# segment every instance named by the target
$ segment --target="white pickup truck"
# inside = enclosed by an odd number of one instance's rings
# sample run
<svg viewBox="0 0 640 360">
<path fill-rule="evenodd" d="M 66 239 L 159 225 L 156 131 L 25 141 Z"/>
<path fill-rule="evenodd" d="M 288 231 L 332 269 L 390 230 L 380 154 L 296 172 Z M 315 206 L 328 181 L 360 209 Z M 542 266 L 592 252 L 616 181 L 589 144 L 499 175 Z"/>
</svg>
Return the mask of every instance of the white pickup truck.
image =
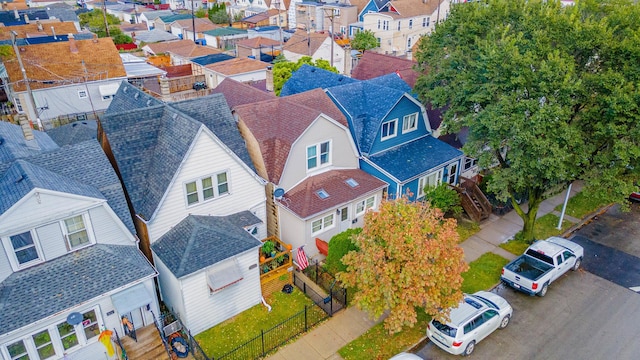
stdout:
<svg viewBox="0 0 640 360">
<path fill-rule="evenodd" d="M 579 268 L 584 254 L 584 249 L 580 245 L 560 237 L 552 237 L 544 241 L 536 241 L 526 250 L 524 254 L 507 264 L 502 270 L 501 281 L 516 289 L 531 295 L 545 296 L 550 284 L 570 269 L 575 271 Z"/>
</svg>

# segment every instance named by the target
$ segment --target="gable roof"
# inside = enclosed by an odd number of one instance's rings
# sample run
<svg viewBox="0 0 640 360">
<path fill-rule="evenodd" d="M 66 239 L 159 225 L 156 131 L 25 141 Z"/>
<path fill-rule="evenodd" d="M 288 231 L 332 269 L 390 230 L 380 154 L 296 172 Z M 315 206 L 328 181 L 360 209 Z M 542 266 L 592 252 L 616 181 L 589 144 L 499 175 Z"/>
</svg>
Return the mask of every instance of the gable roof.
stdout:
<svg viewBox="0 0 640 360">
<path fill-rule="evenodd" d="M 139 250 L 134 246 L 96 244 L 63 256 L 12 274 L 0 283 L 0 311 L 3 315 L 0 319 L 0 333 L 5 334 L 21 328 L 40 320 L 57 314 L 109 292 L 119 289 L 142 279 L 155 276 L 156 272 Z M 80 278 L 69 274 L 82 274 Z"/>
<path fill-rule="evenodd" d="M 286 96 L 300 93 L 317 88 L 324 89 L 335 86 L 357 82 L 358 81 L 342 75 L 338 74 L 309 65 L 303 64 L 299 69 L 293 72 L 291 76 L 283 85 L 280 96 Z"/>
<path fill-rule="evenodd" d="M 191 19 L 191 15 L 189 14 L 172 14 L 168 15 L 163 15 L 158 17 L 157 19 L 161 20 L 164 24 L 169 24 L 175 21 L 185 19 Z"/>
<path fill-rule="evenodd" d="M 447 0 L 432 0 L 428 1 L 420 0 L 390 0 L 387 6 L 392 6 L 400 17 L 398 18 L 407 18 L 419 16 L 429 16 L 435 12 L 440 4 Z"/>
<path fill-rule="evenodd" d="M 330 209 L 334 209 L 342 204 L 346 204 L 359 197 L 370 194 L 382 189 L 388 185 L 385 182 L 359 169 L 347 169 L 345 170 L 332 170 L 307 178 L 299 184 L 285 193 L 283 200 L 278 200 L 282 205 L 302 219 L 306 219 L 322 213 Z M 321 199 L 316 192 L 321 189 L 330 195 L 326 199 Z M 346 179 L 353 179 L 359 184 L 355 187 L 352 187 L 346 183 Z"/>
<path fill-rule="evenodd" d="M 234 57 L 230 55 L 223 53 L 219 53 L 215 54 L 212 54 L 201 56 L 191 59 L 191 61 L 197 64 L 202 66 L 231 59 L 235 58 Z"/>
<path fill-rule="evenodd" d="M 67 42 L 55 42 L 43 44 L 20 46 L 20 55 L 30 82 L 31 89 L 38 89 L 54 87 L 73 83 L 126 77 L 126 73 L 118 51 L 110 37 L 90 40 L 75 40 Z M 10 82 L 15 82 L 14 91 L 25 91 L 27 86 L 22 82 L 23 76 L 15 54 L 12 49 L 11 54 L 2 58 L 7 71 Z M 71 49 L 73 42 L 77 48 L 75 52 Z"/>
<path fill-rule="evenodd" d="M 243 34 L 247 34 L 247 30 L 243 29 L 239 29 L 231 27 L 219 27 L 214 29 L 201 32 L 207 35 L 214 36 L 230 36 Z"/>
<path fill-rule="evenodd" d="M 78 121 L 48 130 L 47 133 L 51 139 L 61 146 L 78 143 L 86 140 L 97 139 L 97 122 L 94 120 L 85 120 L 83 121 Z"/>
<path fill-rule="evenodd" d="M 289 51 L 296 54 L 300 54 L 310 56 L 309 54 L 313 55 L 316 52 L 329 36 L 328 34 L 318 33 L 319 32 L 309 33 L 303 30 L 296 30 L 295 32 L 283 46 L 283 51 Z"/>
<path fill-rule="evenodd" d="M 34 140 L 35 144 L 25 141 L 24 135 L 20 126 L 4 121 L 0 121 L 0 163 L 4 163 L 12 161 L 16 159 L 27 157 L 38 154 L 44 151 L 50 151 L 55 150 L 59 147 L 45 132 L 33 130 Z"/>
<path fill-rule="evenodd" d="M 262 70 L 266 71 L 267 67 L 271 66 L 271 64 L 263 61 L 246 58 L 233 58 L 231 59 L 207 65 L 205 67 L 220 74 L 229 76 Z"/>
<path fill-rule="evenodd" d="M 212 30 L 221 27 L 212 22 L 207 18 L 196 18 L 192 20 L 190 16 L 188 19 L 181 19 L 176 21 L 172 23 L 172 26 L 178 25 L 179 26 L 186 31 L 193 31 L 193 22 L 195 22 L 195 27 L 197 34 L 206 31 Z"/>
<path fill-rule="evenodd" d="M 236 44 L 237 46 L 255 49 L 258 49 L 264 47 L 279 46 L 280 42 L 272 39 L 260 36 L 256 36 L 258 37 L 244 39 L 237 41 Z"/>
<path fill-rule="evenodd" d="M 173 41 L 167 41 L 144 45 L 145 50 L 154 54 L 170 53 L 189 58 L 212 54 L 218 54 L 222 52 L 222 50 L 212 48 L 195 44 L 192 40 L 177 40 Z"/>
<path fill-rule="evenodd" d="M 144 13 L 144 17 L 145 16 L 147 20 L 154 20 L 162 16 L 169 16 L 173 14 L 173 10 L 156 10 L 154 11 L 149 11 Z"/>
<path fill-rule="evenodd" d="M 419 74 L 413 67 L 417 64 L 414 61 L 390 55 L 382 54 L 370 51 L 366 51 L 359 60 L 351 75 L 353 79 L 366 80 L 388 74 L 397 73 L 410 87 L 414 86 Z"/>
<path fill-rule="evenodd" d="M 394 73 L 383 75 L 378 77 L 367 80 L 365 80 L 366 83 L 383 86 L 394 89 L 399 90 L 406 93 L 411 93 L 412 89 L 401 77 Z"/>
<path fill-rule="evenodd" d="M 244 163 L 251 169 L 254 169 L 240 136 L 232 133 L 238 132 L 229 109 L 222 95 L 214 95 L 167 105 L 162 103 L 131 85 L 123 83 L 101 121 L 135 212 L 148 221 L 154 215 L 164 194 L 201 128 L 205 126 Z"/>
<path fill-rule="evenodd" d="M 245 84 L 230 78 L 225 78 L 218 86 L 211 90 L 211 93 L 216 93 L 223 94 L 230 109 L 233 110 L 237 106 L 272 99 L 276 96 L 274 94 L 262 91 L 250 85 Z"/>
<path fill-rule="evenodd" d="M 269 10 L 256 14 L 246 17 L 241 20 L 243 22 L 257 24 L 258 22 L 268 20 L 270 17 L 277 16 L 279 12 L 277 9 L 269 9 Z"/>
<path fill-rule="evenodd" d="M 168 231 L 150 246 L 153 251 L 177 278 L 181 278 L 252 249 L 260 247 L 262 243 L 243 228 L 244 227 L 258 224 L 262 222 L 248 210 L 227 216 L 206 216 L 190 215 Z"/>
<path fill-rule="evenodd" d="M 352 128 L 354 135 L 354 139 L 361 153 L 368 154 L 372 146 L 380 128 L 383 118 L 401 98 L 405 96 L 405 92 L 396 89 L 378 85 L 365 81 L 359 81 L 354 83 L 328 88 L 327 91 L 351 118 Z"/>
<path fill-rule="evenodd" d="M 144 42 L 148 44 L 157 42 L 178 40 L 180 38 L 173 34 L 163 30 L 159 29 L 154 29 L 152 30 L 136 32 L 135 41 L 137 43 Z"/>
<path fill-rule="evenodd" d="M 448 162 L 463 156 L 463 152 L 442 141 L 438 140 L 429 134 L 421 138 L 385 151 L 381 153 L 368 157 L 368 160 L 383 169 L 393 177 L 400 182 L 407 182 L 417 177 L 428 173 Z"/>
<path fill-rule="evenodd" d="M 236 106 L 234 110 L 236 114 L 250 130 L 258 142 L 269 179 L 273 184 L 278 184 L 280 179 L 292 145 L 323 112 L 326 116 L 336 115 L 334 119 L 346 127 L 348 126 L 345 118 L 322 90 L 316 90 L 289 97 L 279 97 L 269 100 L 248 104 Z"/>
<path fill-rule="evenodd" d="M 16 38 L 26 38 L 37 37 L 47 35 L 58 35 L 66 35 L 70 33 L 74 34 L 78 33 L 74 23 L 70 22 L 42 23 L 42 30 L 38 31 L 38 25 L 35 21 L 28 24 L 0 27 L 0 40 L 11 40 L 11 31 L 15 31 L 17 33 Z"/>
</svg>

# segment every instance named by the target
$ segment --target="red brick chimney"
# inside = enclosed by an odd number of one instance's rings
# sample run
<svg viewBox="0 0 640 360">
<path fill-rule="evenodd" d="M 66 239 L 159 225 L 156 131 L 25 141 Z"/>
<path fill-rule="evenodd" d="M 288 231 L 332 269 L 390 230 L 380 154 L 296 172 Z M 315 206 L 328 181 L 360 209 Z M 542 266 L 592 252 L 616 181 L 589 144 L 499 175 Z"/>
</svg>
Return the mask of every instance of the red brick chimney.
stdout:
<svg viewBox="0 0 640 360">
<path fill-rule="evenodd" d="M 78 53 L 78 48 L 74 38 L 73 34 L 69 33 L 68 36 L 68 40 L 71 53 Z"/>
</svg>

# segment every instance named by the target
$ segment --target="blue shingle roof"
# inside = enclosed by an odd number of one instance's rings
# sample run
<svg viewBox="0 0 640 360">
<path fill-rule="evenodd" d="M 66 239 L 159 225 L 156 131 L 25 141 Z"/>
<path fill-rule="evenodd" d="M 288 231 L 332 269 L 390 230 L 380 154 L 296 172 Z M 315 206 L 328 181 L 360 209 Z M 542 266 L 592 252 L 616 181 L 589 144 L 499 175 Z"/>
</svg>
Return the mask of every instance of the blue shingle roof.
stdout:
<svg viewBox="0 0 640 360">
<path fill-rule="evenodd" d="M 234 57 L 227 54 L 222 53 L 218 54 L 213 54 L 197 57 L 190 60 L 195 63 L 203 66 L 231 59 L 235 58 Z"/>
<path fill-rule="evenodd" d="M 254 248 L 261 246 L 261 242 L 246 231 L 243 227 L 262 223 L 259 219 L 248 211 L 245 211 L 224 217 L 202 216 L 190 215 L 166 233 L 151 246 L 153 251 L 177 278 L 183 277 Z"/>
<path fill-rule="evenodd" d="M 304 64 L 299 69 L 292 73 L 291 77 L 284 84 L 281 91 L 280 96 L 285 96 L 292 95 L 318 88 L 324 89 L 335 86 L 357 82 L 359 81 L 342 75 L 338 74 L 312 66 Z"/>
<path fill-rule="evenodd" d="M 135 246 L 97 244 L 12 274 L 0 284 L 0 334 L 5 334 L 66 310 L 104 294 L 155 274 L 157 273 Z"/>
<path fill-rule="evenodd" d="M 0 163 L 10 162 L 16 159 L 22 158 L 38 154 L 44 151 L 51 151 L 57 149 L 58 145 L 44 132 L 33 130 L 34 139 L 30 142 L 26 142 L 21 128 L 14 124 L 8 122 L 0 121 Z"/>
<path fill-rule="evenodd" d="M 404 92 L 408 93 L 412 93 L 412 89 L 401 77 L 394 73 L 391 73 L 367 80 L 364 80 L 364 82 L 376 85 L 389 87 Z"/>
<path fill-rule="evenodd" d="M 421 175 L 425 175 L 437 168 L 459 157 L 463 156 L 463 152 L 429 135 L 421 138 L 388 150 L 382 153 L 370 157 L 367 159 L 386 171 L 400 182 L 405 182 Z"/>
<path fill-rule="evenodd" d="M 0 173 L 0 201 L 0 214 L 2 214 L 28 193 L 35 188 L 85 196 L 101 199 L 106 199 L 96 188 L 68 178 L 23 160 L 16 160 L 4 173 Z"/>
</svg>

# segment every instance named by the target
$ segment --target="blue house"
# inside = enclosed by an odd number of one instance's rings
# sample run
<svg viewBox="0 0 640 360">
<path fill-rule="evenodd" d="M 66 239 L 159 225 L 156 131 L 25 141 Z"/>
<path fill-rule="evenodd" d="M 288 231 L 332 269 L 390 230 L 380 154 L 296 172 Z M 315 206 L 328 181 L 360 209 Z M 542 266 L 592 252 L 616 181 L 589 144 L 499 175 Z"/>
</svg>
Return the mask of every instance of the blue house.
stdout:
<svg viewBox="0 0 640 360">
<path fill-rule="evenodd" d="M 283 95 L 305 91 L 321 86 L 346 117 L 360 157 L 360 165 L 361 169 L 389 183 L 386 195 L 390 198 L 407 195 L 410 200 L 419 199 L 425 195 L 423 189 L 428 185 L 436 186 L 444 182 L 451 184 L 458 184 L 461 162 L 464 157 L 463 152 L 433 137 L 425 108 L 410 92 L 410 87 L 394 73 L 363 81 L 347 78 L 339 82 L 336 74 L 308 66 L 302 66 L 283 87 Z"/>
</svg>

